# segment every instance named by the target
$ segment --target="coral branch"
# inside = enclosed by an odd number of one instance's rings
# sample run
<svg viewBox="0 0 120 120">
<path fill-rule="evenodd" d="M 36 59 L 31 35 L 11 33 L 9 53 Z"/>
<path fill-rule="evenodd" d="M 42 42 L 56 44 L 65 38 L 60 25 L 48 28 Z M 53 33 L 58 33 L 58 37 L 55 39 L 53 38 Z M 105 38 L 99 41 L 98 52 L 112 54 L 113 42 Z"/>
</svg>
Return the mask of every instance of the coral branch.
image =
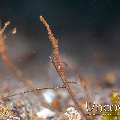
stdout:
<svg viewBox="0 0 120 120">
<path fill-rule="evenodd" d="M 86 118 L 86 116 L 83 110 L 80 106 L 78 102 L 75 98 L 75 96 L 69 84 L 68 85 L 69 80 L 68 80 L 66 75 L 65 73 L 64 64 L 63 64 L 61 59 L 60 52 L 59 48 L 58 41 L 55 37 L 52 31 L 51 30 L 49 25 L 44 18 L 45 17 L 40 16 L 40 20 L 46 28 L 48 32 L 48 37 L 51 44 L 52 50 L 52 62 L 55 68 L 63 83 L 68 92 L 72 99 L 77 109 L 78 110 L 82 113 L 85 118 Z"/>
<path fill-rule="evenodd" d="M 0 28 L 0 55 L 4 63 L 12 74 L 17 78 L 17 80 L 23 81 L 21 82 L 26 86 L 30 88 L 31 88 L 35 87 L 30 83 L 32 82 L 28 82 L 30 81 L 24 79 L 22 71 L 19 70 L 16 66 L 17 65 L 14 65 L 9 56 L 8 53 L 7 47 L 5 41 L 6 40 L 5 29 L 6 29 L 9 24 L 10 26 L 10 21 L 9 21 L 5 23 L 3 27 L 4 28 Z M 15 34 L 16 32 L 16 28 L 14 28 L 12 33 Z"/>
</svg>

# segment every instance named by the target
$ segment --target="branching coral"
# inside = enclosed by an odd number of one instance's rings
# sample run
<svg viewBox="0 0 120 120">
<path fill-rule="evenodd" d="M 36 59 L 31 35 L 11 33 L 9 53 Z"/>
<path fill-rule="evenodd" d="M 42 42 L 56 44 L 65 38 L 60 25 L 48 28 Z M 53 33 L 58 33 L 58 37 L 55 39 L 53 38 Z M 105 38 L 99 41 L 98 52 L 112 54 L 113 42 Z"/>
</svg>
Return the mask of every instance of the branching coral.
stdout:
<svg viewBox="0 0 120 120">
<path fill-rule="evenodd" d="M 95 111 L 90 111 L 90 116 L 87 116 L 86 112 L 84 111 L 82 107 L 84 107 L 80 103 L 76 98 L 74 91 L 73 93 L 73 89 L 69 83 L 78 84 L 77 82 L 73 82 L 69 81 L 68 77 L 66 73 L 65 67 L 63 62 L 62 59 L 61 55 L 58 41 L 52 31 L 49 25 L 45 19 L 43 18 L 45 17 L 40 16 L 40 20 L 43 24 L 47 30 L 48 34 L 49 42 L 51 43 L 52 51 L 51 61 L 57 72 L 62 81 L 63 85 L 55 87 L 49 87 L 37 88 L 33 85 L 32 80 L 29 80 L 24 77 L 24 75 L 21 70 L 20 71 L 14 63 L 13 65 L 13 63 L 9 56 L 6 43 L 6 36 L 5 31 L 6 27 L 11 23 L 9 21 L 4 24 L 3 28 L 0 28 L 0 55 L 4 63 L 10 71 L 17 79 L 18 80 L 22 81 L 27 88 L 28 86 L 28 90 L 20 92 L 9 94 L 9 93 L 6 95 L 0 96 L 0 101 L 1 101 L 6 104 L 7 98 L 10 100 L 11 97 L 19 95 L 23 95 L 27 93 L 35 93 L 35 95 L 38 95 L 41 91 L 50 89 L 54 90 L 59 89 L 66 89 L 69 94 L 69 97 L 70 95 L 71 99 L 68 99 L 68 101 L 72 99 L 73 101 L 76 108 L 72 107 L 69 108 L 71 109 L 67 109 L 66 113 L 67 113 L 64 120 L 72 119 L 73 120 L 78 120 L 82 119 L 89 120 L 94 120 L 97 115 L 93 114 L 97 112 Z M 83 78 L 80 76 L 78 77 L 83 79 L 78 79 L 80 80 L 80 84 L 84 90 L 87 97 L 87 101 L 91 104 L 89 105 L 91 108 L 92 101 L 91 97 L 89 93 L 91 85 L 88 85 L 88 81 Z M 0 112 L 0 119 L 3 119 L 4 117 L 11 120 L 16 119 L 14 116 L 14 113 L 6 106 L 1 107 Z M 103 120 L 107 120 L 109 119 L 113 120 L 116 117 L 118 118 L 116 119 L 120 119 L 119 116 L 120 110 L 116 111 L 113 108 L 113 112 L 105 112 L 106 116 L 103 115 L 101 119 Z M 60 103 L 56 101 L 55 100 L 53 105 L 52 102 L 50 106 L 43 102 L 43 103 L 41 102 L 42 105 L 53 110 L 56 110 L 54 109 L 52 109 L 52 104 L 57 111 L 58 107 L 59 108 L 58 104 Z M 118 99 L 115 98 L 119 96 L 114 96 L 116 95 L 115 93 L 112 97 L 112 103 L 116 105 L 118 103 Z M 44 120 L 41 118 L 38 117 L 40 116 L 36 116 L 36 112 L 34 117 L 34 113 L 31 117 L 31 119 L 37 119 Z M 119 114 L 117 116 L 113 117 L 111 117 L 111 113 L 113 115 Z M 16 28 L 15 30 L 14 28 L 12 33 L 15 34 L 16 32 Z M 62 120 L 63 120 L 63 116 L 62 115 Z M 37 100 L 40 101 L 40 100 L 41 99 Z M 56 100 L 59 98 L 55 99 Z M 61 108 L 61 110 L 60 113 L 62 110 Z M 1 106 L 1 102 L 0 104 Z M 25 114 L 27 114 L 26 112 Z M 54 117 L 56 117 L 55 115 Z M 28 117 L 27 119 L 29 119 Z"/>
</svg>

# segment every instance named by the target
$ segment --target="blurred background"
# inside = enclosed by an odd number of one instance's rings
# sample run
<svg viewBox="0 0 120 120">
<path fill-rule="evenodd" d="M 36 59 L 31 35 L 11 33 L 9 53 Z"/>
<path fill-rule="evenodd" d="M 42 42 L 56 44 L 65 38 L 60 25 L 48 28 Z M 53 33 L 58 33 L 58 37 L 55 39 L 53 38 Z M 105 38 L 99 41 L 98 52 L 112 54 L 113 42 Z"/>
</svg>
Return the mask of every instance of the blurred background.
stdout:
<svg viewBox="0 0 120 120">
<path fill-rule="evenodd" d="M 51 66 L 49 61 L 49 57 L 51 54 L 51 48 L 48 39 L 47 33 L 43 26 L 39 20 L 39 16 L 42 15 L 46 18 L 57 37 L 59 41 L 62 55 L 63 55 L 63 60 L 68 68 L 71 76 L 76 76 L 77 72 L 92 80 L 94 79 L 100 82 L 106 75 L 105 79 L 109 79 L 113 81 L 119 81 L 120 75 L 119 76 L 120 64 L 120 57 L 119 53 L 120 49 L 120 3 L 119 1 L 109 0 L 47 0 L 19 0 L 21 1 L 13 0 L 1 0 L 0 5 L 0 14 L 1 24 L 8 20 L 12 21 L 11 28 L 16 26 L 17 30 L 17 34 L 13 36 L 8 34 L 6 42 L 8 46 L 9 53 L 13 61 L 25 74 L 31 78 L 33 78 L 36 82 L 41 81 L 45 81 L 49 79 L 56 81 L 57 74 L 56 73 Z M 1 67 L 0 71 L 2 76 L 8 74 L 1 60 Z M 6 32 L 9 33 L 10 29 Z"/>
</svg>

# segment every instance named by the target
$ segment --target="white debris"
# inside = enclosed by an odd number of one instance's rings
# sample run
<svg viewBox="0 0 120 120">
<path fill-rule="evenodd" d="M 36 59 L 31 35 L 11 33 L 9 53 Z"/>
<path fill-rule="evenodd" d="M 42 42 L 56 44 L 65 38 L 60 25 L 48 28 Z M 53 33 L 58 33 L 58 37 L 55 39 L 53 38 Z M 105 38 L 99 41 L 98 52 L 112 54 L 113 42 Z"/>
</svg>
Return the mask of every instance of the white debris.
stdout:
<svg viewBox="0 0 120 120">
<path fill-rule="evenodd" d="M 51 90 L 48 90 L 44 92 L 43 95 L 43 96 L 47 103 L 51 104 L 54 99 L 56 98 L 56 94 L 55 91 Z"/>
<path fill-rule="evenodd" d="M 68 119 L 69 120 L 81 120 L 81 115 L 74 107 L 71 107 L 67 108 L 67 109 L 65 113 L 65 115 Z"/>
<path fill-rule="evenodd" d="M 35 114 L 38 116 L 38 117 L 46 119 L 47 118 L 54 117 L 56 113 L 44 107 L 41 107 L 40 111 Z"/>
</svg>

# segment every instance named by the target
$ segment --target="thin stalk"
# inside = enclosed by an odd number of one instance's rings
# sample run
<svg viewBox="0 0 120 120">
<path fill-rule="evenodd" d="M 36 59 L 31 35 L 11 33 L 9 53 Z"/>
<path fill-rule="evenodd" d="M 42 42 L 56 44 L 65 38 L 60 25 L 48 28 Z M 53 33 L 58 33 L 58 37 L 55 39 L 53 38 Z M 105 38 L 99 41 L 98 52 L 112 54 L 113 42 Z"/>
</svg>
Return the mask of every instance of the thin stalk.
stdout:
<svg viewBox="0 0 120 120">
<path fill-rule="evenodd" d="M 76 99 L 71 87 L 70 86 L 68 83 L 69 81 L 67 78 L 66 74 L 65 73 L 64 65 L 61 58 L 60 53 L 58 42 L 58 41 L 55 37 L 53 33 L 50 28 L 49 24 L 47 22 L 44 18 L 45 17 L 40 16 L 40 20 L 43 24 L 47 30 L 48 34 L 48 37 L 51 44 L 52 50 L 52 62 L 55 68 L 63 83 L 70 96 L 73 101 L 75 105 L 77 110 L 81 112 L 84 118 L 86 119 L 86 115 Z"/>
</svg>

